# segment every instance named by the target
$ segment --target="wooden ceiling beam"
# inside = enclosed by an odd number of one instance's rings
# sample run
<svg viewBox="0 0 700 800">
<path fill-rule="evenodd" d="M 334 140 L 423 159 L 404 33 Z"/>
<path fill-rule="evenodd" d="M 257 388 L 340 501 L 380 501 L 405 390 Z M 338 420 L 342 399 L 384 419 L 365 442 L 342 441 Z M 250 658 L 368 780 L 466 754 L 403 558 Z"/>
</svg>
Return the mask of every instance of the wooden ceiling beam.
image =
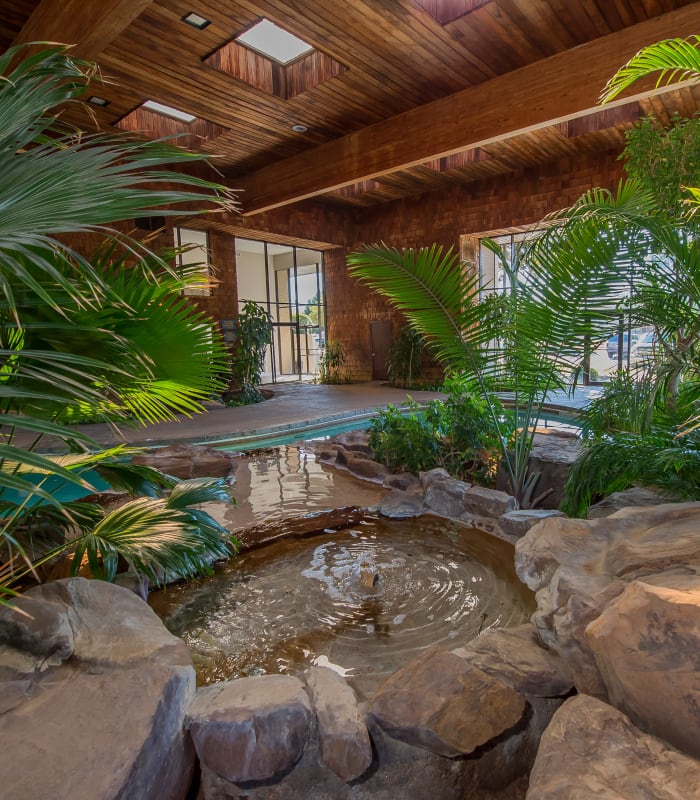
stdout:
<svg viewBox="0 0 700 800">
<path fill-rule="evenodd" d="M 39 41 L 59 42 L 74 45 L 73 54 L 86 59 L 94 59 L 146 9 L 152 4 L 153 0 L 41 0 L 15 39 L 13 44 L 22 44 Z"/>
<path fill-rule="evenodd" d="M 590 114 L 598 108 L 598 96 L 607 79 L 630 57 L 642 47 L 659 40 L 672 37 L 686 37 L 700 30 L 700 4 L 696 3 L 597 39 L 509 73 L 403 113 L 269 166 L 235 181 L 242 194 L 243 215 L 256 214 L 461 151 L 510 138 L 515 135 Z M 627 103 L 666 89 L 644 91 L 618 99 L 608 107 Z"/>
</svg>

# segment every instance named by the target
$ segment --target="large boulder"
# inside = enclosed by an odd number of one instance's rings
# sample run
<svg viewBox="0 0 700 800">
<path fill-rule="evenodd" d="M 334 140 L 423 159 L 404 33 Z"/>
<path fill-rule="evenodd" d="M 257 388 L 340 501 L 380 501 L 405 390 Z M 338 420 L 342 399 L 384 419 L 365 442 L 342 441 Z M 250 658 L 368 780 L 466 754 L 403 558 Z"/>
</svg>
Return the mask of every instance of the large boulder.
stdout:
<svg viewBox="0 0 700 800">
<path fill-rule="evenodd" d="M 15 602 L 17 607 L 33 616 L 17 624 L 17 611 L 0 610 L 0 627 L 4 643 L 0 648 L 0 676 L 9 680 L 11 705 L 0 717 L 0 772 L 3 776 L 3 795 L 14 800 L 34 800 L 38 798 L 108 800 L 135 798 L 146 800 L 183 800 L 189 789 L 195 756 L 183 730 L 185 709 L 194 695 L 195 677 L 190 655 L 183 642 L 170 635 L 150 608 L 131 591 L 100 581 L 71 578 L 36 587 Z M 36 635 L 46 635 L 45 645 L 39 646 Z M 0 683 L 0 696 L 8 684 Z"/>
<path fill-rule="evenodd" d="M 643 487 L 632 487 L 622 491 L 612 493 L 597 503 L 589 507 L 587 514 L 588 519 L 607 517 L 622 509 L 632 507 L 643 507 L 668 503 L 672 498 L 667 497 L 661 491 Z"/>
<path fill-rule="evenodd" d="M 425 494 L 424 498 L 425 506 L 436 514 L 443 516 L 458 518 L 466 511 L 465 499 L 471 485 L 467 483 L 449 477 L 437 476 L 425 484 Z"/>
<path fill-rule="evenodd" d="M 326 667 L 314 666 L 307 671 L 306 680 L 308 691 L 316 714 L 320 755 L 323 763 L 331 769 L 344 781 L 352 781 L 363 775 L 372 762 L 373 756 L 368 731 L 358 707 L 354 692 L 341 675 Z"/>
<path fill-rule="evenodd" d="M 700 763 L 676 751 L 666 743 L 637 729 L 628 717 L 613 707 L 585 695 L 580 695 L 566 701 L 556 713 L 542 737 L 535 763 L 531 772 L 527 800 L 641 800 L 687 800 L 700 796 Z"/>
<path fill-rule="evenodd" d="M 641 509 L 625 509 L 607 518 L 586 521 L 555 518 L 543 520 L 516 543 L 516 573 L 536 593 L 537 609 L 532 619 L 544 643 L 565 658 L 579 691 L 607 700 L 608 694 L 586 635 L 586 629 L 635 578 L 661 572 L 675 566 L 682 567 L 700 561 L 700 503 L 662 505 Z"/>
<path fill-rule="evenodd" d="M 408 492 L 395 489 L 382 498 L 377 505 L 378 512 L 383 516 L 394 519 L 414 518 L 422 514 L 424 510 L 424 505 L 422 496 Z"/>
<path fill-rule="evenodd" d="M 379 689 L 370 702 L 369 714 L 391 736 L 412 745 L 422 747 L 440 755 L 452 757 L 468 754 L 517 725 L 523 717 L 526 707 L 525 699 L 501 681 L 488 675 L 465 660 L 437 646 L 433 646 L 389 678 Z"/>
<path fill-rule="evenodd" d="M 466 646 L 457 649 L 452 652 L 465 659 L 486 673 L 499 679 L 523 695 L 538 697 L 556 697 L 568 694 L 573 687 L 573 681 L 565 662 L 558 654 L 544 646 L 532 624 L 528 623 L 514 628 L 500 628 L 486 630 Z"/>
<path fill-rule="evenodd" d="M 680 750 L 700 759 L 700 575 L 687 575 L 682 572 L 652 576 L 648 579 L 635 581 L 587 627 L 587 636 L 611 702 L 630 717 L 642 729 L 666 740 Z"/>
<path fill-rule="evenodd" d="M 515 497 L 498 490 L 473 485 L 464 495 L 464 509 L 471 514 L 490 517 L 499 517 L 518 508 L 518 504 Z"/>
<path fill-rule="evenodd" d="M 160 448 L 139 453 L 133 457 L 132 463 L 153 467 L 167 474 L 183 479 L 203 477 L 221 477 L 228 478 L 233 476 L 236 470 L 238 455 L 222 450 L 194 444 L 174 444 Z"/>
<path fill-rule="evenodd" d="M 297 678 L 281 675 L 264 675 L 215 684 L 200 689 L 188 712 L 188 725 L 198 757 L 202 765 L 226 781 L 240 783 L 274 780 L 288 772 L 302 756 L 309 736 L 312 717 L 309 699 L 301 682 Z"/>
</svg>

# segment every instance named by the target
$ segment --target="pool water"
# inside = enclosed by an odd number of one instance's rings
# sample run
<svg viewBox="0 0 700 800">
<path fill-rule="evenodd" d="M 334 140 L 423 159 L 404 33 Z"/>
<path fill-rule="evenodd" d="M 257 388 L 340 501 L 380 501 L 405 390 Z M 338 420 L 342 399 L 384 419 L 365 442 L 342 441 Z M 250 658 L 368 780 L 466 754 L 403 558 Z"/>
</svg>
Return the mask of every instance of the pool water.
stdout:
<svg viewBox="0 0 700 800">
<path fill-rule="evenodd" d="M 386 677 L 435 642 L 449 649 L 463 645 L 487 628 L 517 625 L 527 620 L 534 609 L 532 596 L 514 575 L 512 545 L 453 521 L 429 517 L 408 521 L 394 521 L 370 517 L 356 526 L 302 540 L 283 539 L 261 549 L 245 552 L 205 579 L 152 594 L 149 602 L 172 632 L 184 639 L 192 653 L 200 684 L 265 673 L 298 674 L 313 663 L 328 666 L 345 675 L 361 697 L 367 697 Z M 364 580 L 369 565 L 378 576 L 376 582 Z"/>
</svg>

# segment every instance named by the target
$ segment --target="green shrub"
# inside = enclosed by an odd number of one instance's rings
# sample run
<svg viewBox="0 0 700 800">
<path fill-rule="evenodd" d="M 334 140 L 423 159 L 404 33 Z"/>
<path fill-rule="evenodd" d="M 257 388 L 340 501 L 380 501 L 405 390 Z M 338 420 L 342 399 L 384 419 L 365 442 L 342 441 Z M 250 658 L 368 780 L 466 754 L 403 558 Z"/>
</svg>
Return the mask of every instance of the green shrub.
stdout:
<svg viewBox="0 0 700 800">
<path fill-rule="evenodd" d="M 350 381 L 345 377 L 341 376 L 340 370 L 346 360 L 346 351 L 342 344 L 336 341 L 328 341 L 318 366 L 318 382 L 322 384 L 337 384 Z"/>
<path fill-rule="evenodd" d="M 487 484 L 494 482 L 498 461 L 499 439 L 487 403 L 470 392 L 468 384 L 453 380 L 444 386 L 448 394 L 447 400 L 432 400 L 424 410 L 412 399 L 407 403 L 408 413 L 403 412 L 391 404 L 369 423 L 369 442 L 375 452 L 376 459 L 395 471 L 421 472 L 442 466 L 456 478 Z M 504 425 L 504 418 L 502 414 L 499 421 Z"/>
</svg>

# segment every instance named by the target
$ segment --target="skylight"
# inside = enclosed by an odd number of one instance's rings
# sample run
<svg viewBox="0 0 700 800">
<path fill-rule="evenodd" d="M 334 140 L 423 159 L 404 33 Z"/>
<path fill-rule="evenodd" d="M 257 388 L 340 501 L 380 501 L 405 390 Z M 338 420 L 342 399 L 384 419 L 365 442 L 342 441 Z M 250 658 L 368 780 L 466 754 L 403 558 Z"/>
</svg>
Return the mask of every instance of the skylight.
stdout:
<svg viewBox="0 0 700 800">
<path fill-rule="evenodd" d="M 150 100 L 146 100 L 142 105 L 143 108 L 147 109 L 183 122 L 190 123 L 196 119 L 196 116 L 172 107 Z"/>
<path fill-rule="evenodd" d="M 314 50 L 313 46 L 302 40 L 268 20 L 264 18 L 240 35 L 236 37 L 236 41 L 284 65 Z"/>
</svg>

